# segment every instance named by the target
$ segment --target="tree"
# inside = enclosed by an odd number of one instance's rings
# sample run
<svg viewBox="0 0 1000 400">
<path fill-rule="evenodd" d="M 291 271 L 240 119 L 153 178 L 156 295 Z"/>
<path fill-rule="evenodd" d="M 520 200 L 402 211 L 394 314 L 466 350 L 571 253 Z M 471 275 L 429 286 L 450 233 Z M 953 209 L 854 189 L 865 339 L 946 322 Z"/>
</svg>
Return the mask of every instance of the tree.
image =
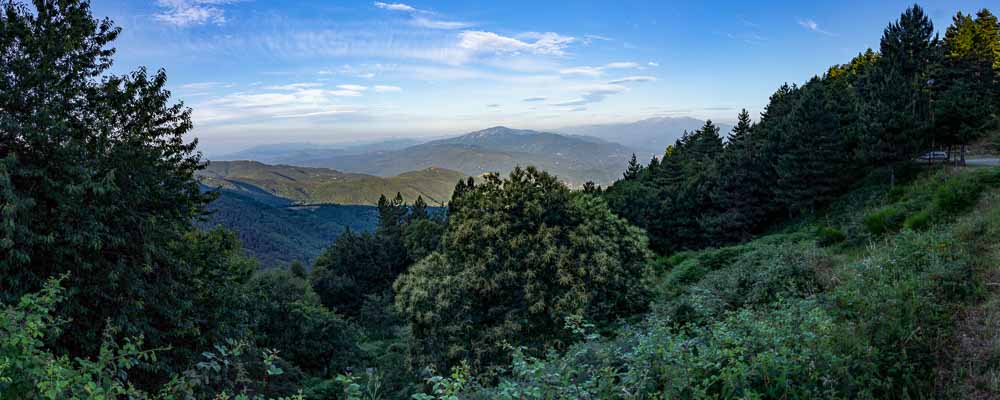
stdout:
<svg viewBox="0 0 1000 400">
<path fill-rule="evenodd" d="M 960 12 L 953 19 L 953 24 L 947 28 L 943 42 L 944 61 L 935 74 L 934 84 L 935 94 L 933 111 L 934 117 L 934 127 L 942 142 L 950 146 L 961 146 L 959 162 L 964 164 L 966 144 L 983 137 L 996 126 L 997 118 L 996 108 L 1000 103 L 1000 80 L 997 75 L 1000 58 L 1000 36 L 997 19 L 987 10 L 982 10 L 973 18 Z"/>
<path fill-rule="evenodd" d="M 310 280 L 315 291 L 324 305 L 332 310 L 349 317 L 359 317 L 365 294 L 381 294 L 390 288 L 393 281 L 402 271 L 392 269 L 397 263 L 387 259 L 388 254 L 384 248 L 385 244 L 375 235 L 367 232 L 357 233 L 346 229 L 327 250 L 319 256 L 314 264 Z"/>
<path fill-rule="evenodd" d="M 416 367 L 432 364 L 440 368 L 453 366 L 464 359 L 479 369 L 502 364 L 505 352 L 502 343 L 527 346 L 538 351 L 545 347 L 559 347 L 571 339 L 563 328 L 566 317 L 578 316 L 601 325 L 633 314 L 645 307 L 646 295 L 640 281 L 649 254 L 643 233 L 611 213 L 604 201 L 594 196 L 571 192 L 553 176 L 530 167 L 526 169 L 515 168 L 506 180 L 493 173 L 472 190 L 464 193 L 459 212 L 451 216 L 439 250 L 419 261 L 395 283 L 397 309 L 409 323 L 413 334 Z"/>
<path fill-rule="evenodd" d="M 309 276 L 305 268 L 301 262 L 296 260 L 290 264 L 289 268 L 289 272 L 295 276 L 299 278 L 305 279 Z"/>
<path fill-rule="evenodd" d="M 8 302 L 40 289 L 48 278 L 66 273 L 72 300 L 61 305 L 58 316 L 69 321 L 54 346 L 57 352 L 83 357 L 97 355 L 106 323 L 121 328 L 126 336 L 144 335 L 151 346 L 191 346 L 174 340 L 203 334 L 211 338 L 213 327 L 192 325 L 188 313 L 197 308 L 205 320 L 217 318 L 210 313 L 224 313 L 199 299 L 211 285 L 206 280 L 217 272 L 202 269 L 208 260 L 189 259 L 185 236 L 211 197 L 201 193 L 193 172 L 204 167 L 194 141 L 186 142 L 183 136 L 191 130 L 191 110 L 171 101 L 164 71 L 149 74 L 144 68 L 122 76 L 110 74 L 114 51 L 110 46 L 120 32 L 111 21 L 92 18 L 88 2 L 38 0 L 33 7 L 14 2 L 3 2 L 0 18 L 0 146 L 0 194 L 5 202 L 0 240 L 0 298 Z M 195 327 L 209 331 L 183 331 Z"/>
<path fill-rule="evenodd" d="M 864 146 L 860 149 L 864 157 L 871 165 L 889 168 L 892 184 L 895 180 L 894 165 L 911 159 L 930 142 L 927 135 L 930 117 L 930 93 L 928 85 L 931 69 L 937 58 L 937 39 L 932 37 L 934 30 L 933 24 L 920 7 L 915 5 L 906 10 L 897 21 L 889 25 L 884 31 L 880 44 L 880 54 L 875 65 L 865 78 L 860 88 L 865 104 L 863 117 L 865 122 Z"/>
<path fill-rule="evenodd" d="M 427 203 L 419 195 L 411 208 L 409 217 L 410 221 L 422 219 L 427 219 L 428 217 Z"/>
<path fill-rule="evenodd" d="M 630 180 L 637 179 L 641 174 L 643 170 L 643 166 L 637 160 L 636 154 L 633 153 L 623 177 L 626 180 Z"/>
<path fill-rule="evenodd" d="M 360 353 L 355 344 L 357 340 L 357 328 L 321 304 L 319 297 L 310 286 L 309 282 L 283 270 L 269 270 L 256 274 L 247 285 L 246 289 L 251 298 L 252 312 L 254 316 L 252 331 L 256 334 L 255 341 L 259 346 L 276 349 L 286 359 L 307 372 L 321 376 L 340 373 L 359 359 Z"/>
<path fill-rule="evenodd" d="M 840 191 L 851 176 L 852 151 L 848 145 L 850 136 L 856 135 L 858 127 L 855 102 L 849 88 L 843 80 L 815 78 L 801 89 L 801 96 L 790 116 L 789 129 L 782 134 L 783 151 L 778 156 L 775 167 L 777 175 L 776 196 L 791 212 L 814 212 L 819 205 L 827 203 Z"/>
</svg>

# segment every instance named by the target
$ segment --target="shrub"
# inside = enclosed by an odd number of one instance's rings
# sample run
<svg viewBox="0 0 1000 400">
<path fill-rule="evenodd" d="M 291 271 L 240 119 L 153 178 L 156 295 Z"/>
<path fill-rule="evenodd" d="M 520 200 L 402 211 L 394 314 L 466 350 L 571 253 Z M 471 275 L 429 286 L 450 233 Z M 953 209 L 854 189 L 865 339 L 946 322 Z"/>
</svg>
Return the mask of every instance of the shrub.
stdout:
<svg viewBox="0 0 1000 400">
<path fill-rule="evenodd" d="M 865 216 L 863 223 L 868 231 L 874 235 L 881 235 L 887 233 L 894 232 L 900 229 L 904 221 L 905 216 L 904 211 L 896 206 L 887 206 Z"/>
<path fill-rule="evenodd" d="M 935 211 L 944 215 L 954 215 L 967 210 L 974 205 L 983 189 L 983 185 L 979 181 L 976 175 L 970 174 L 965 174 L 957 176 L 951 177 L 937 187 L 934 193 L 933 200 L 933 206 Z"/>
<path fill-rule="evenodd" d="M 919 212 L 908 217 L 904 222 L 904 227 L 911 230 L 920 231 L 926 230 L 930 227 L 931 223 L 930 213 L 926 210 L 924 210 Z"/>
<path fill-rule="evenodd" d="M 814 233 L 816 240 L 816 244 L 821 247 L 825 247 L 842 242 L 846 239 L 846 235 L 842 232 L 839 229 L 827 226 L 817 227 Z"/>
</svg>

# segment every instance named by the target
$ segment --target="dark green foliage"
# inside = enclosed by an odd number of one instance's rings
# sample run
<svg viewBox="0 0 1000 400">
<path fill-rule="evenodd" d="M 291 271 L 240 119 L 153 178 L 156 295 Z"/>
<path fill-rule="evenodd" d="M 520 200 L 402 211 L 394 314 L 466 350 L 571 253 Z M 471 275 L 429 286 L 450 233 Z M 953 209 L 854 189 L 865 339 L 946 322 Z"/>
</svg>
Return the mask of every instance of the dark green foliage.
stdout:
<svg viewBox="0 0 1000 400">
<path fill-rule="evenodd" d="M 842 191 L 851 177 L 850 170 L 853 150 L 849 147 L 849 139 L 856 134 L 857 121 L 852 94 L 842 81 L 814 79 L 802 87 L 799 102 L 789 118 L 789 127 L 780 139 L 784 146 L 776 161 L 777 185 L 775 192 L 778 198 L 791 212 L 813 212 L 820 206 L 828 203 L 834 196 Z"/>
<path fill-rule="evenodd" d="M 346 229 L 358 232 L 369 232 L 375 229 L 378 219 L 377 208 L 371 206 L 337 205 L 295 206 L 286 200 L 267 194 L 254 195 L 224 189 L 216 192 L 219 196 L 207 207 L 212 213 L 196 225 L 202 228 L 213 228 L 219 226 L 235 231 L 248 254 L 254 256 L 264 268 L 282 267 L 296 261 L 309 265 Z"/>
<path fill-rule="evenodd" d="M 917 231 L 922 231 L 928 229 L 931 225 L 931 219 L 929 211 L 924 210 L 916 213 L 906 218 L 903 224 L 905 228 Z"/>
<path fill-rule="evenodd" d="M 875 211 L 864 217 L 864 225 L 871 234 L 876 235 L 880 235 L 898 231 L 902 226 L 906 217 L 903 210 L 895 206 L 888 206 Z"/>
<path fill-rule="evenodd" d="M 307 280 L 297 277 L 286 271 L 270 270 L 256 274 L 247 285 L 247 292 L 251 298 L 252 330 L 259 346 L 278 350 L 282 356 L 304 371 L 322 376 L 341 372 L 358 359 L 360 352 L 357 347 L 357 330 L 354 326 L 323 306 Z"/>
<path fill-rule="evenodd" d="M 983 183 L 975 178 L 958 176 L 948 179 L 936 189 L 933 195 L 933 208 L 935 212 L 947 215 L 953 215 L 966 210 L 976 203 L 983 188 Z"/>
<path fill-rule="evenodd" d="M 866 161 L 877 166 L 891 167 L 898 163 L 912 159 L 929 143 L 927 134 L 930 116 L 930 89 L 928 84 L 933 63 L 937 61 L 939 55 L 937 38 L 932 38 L 935 28 L 920 6 L 914 5 L 906 10 L 897 21 L 885 28 L 880 44 L 880 54 L 873 68 L 865 75 L 860 89 L 864 102 L 862 116 L 865 126 L 863 138 L 864 146 L 860 149 Z"/>
<path fill-rule="evenodd" d="M 816 240 L 816 244 L 821 247 L 827 247 L 844 241 L 846 237 L 843 232 L 836 228 L 827 226 L 816 227 L 814 233 Z"/>
<path fill-rule="evenodd" d="M 632 315 L 645 307 L 646 298 L 640 281 L 649 255 L 642 232 L 612 215 L 602 200 L 589 195 L 572 193 L 552 176 L 529 167 L 525 170 L 515 169 L 507 180 L 493 174 L 462 194 L 459 212 L 449 215 L 449 224 L 441 243 L 441 250 L 425 257 L 395 283 L 397 308 L 409 323 L 414 337 L 414 368 L 429 365 L 445 368 L 464 360 L 479 368 L 501 365 L 504 361 L 502 344 L 527 345 L 534 349 L 563 345 L 572 340 L 562 329 L 565 318 L 576 315 L 602 325 Z"/>
<path fill-rule="evenodd" d="M 400 263 L 388 258 L 388 253 L 383 247 L 383 242 L 379 240 L 375 234 L 364 232 L 358 233 L 348 230 L 338 237 L 334 243 L 319 257 L 313 267 L 311 278 L 312 285 L 324 305 L 333 310 L 351 317 L 357 316 L 360 311 L 364 298 L 361 294 L 382 294 L 389 288 L 397 275 L 403 271 L 392 269 Z"/>
<path fill-rule="evenodd" d="M 204 344 L 236 330 L 233 287 L 244 278 L 247 266 L 238 254 L 238 244 L 220 234 L 186 236 L 211 196 L 201 192 L 193 174 L 203 167 L 195 142 L 184 141 L 191 128 L 190 110 L 171 100 L 164 71 L 149 73 L 143 68 L 122 76 L 109 73 L 114 50 L 109 47 L 120 31 L 108 20 L 93 20 L 88 3 L 72 1 L 36 1 L 33 6 L 4 1 L 0 18 L 0 166 L 0 191 L 4 200 L 0 246 L 0 300 L 8 302 L 40 289 L 47 278 L 68 273 L 65 283 L 71 300 L 61 304 L 56 315 L 69 321 L 52 344 L 55 354 L 86 357 L 98 355 L 106 326 L 118 327 L 126 337 L 143 335 L 149 347 L 174 347 L 170 360 L 143 370 L 143 384 L 158 382 L 181 366 L 171 362 L 194 353 Z"/>
</svg>

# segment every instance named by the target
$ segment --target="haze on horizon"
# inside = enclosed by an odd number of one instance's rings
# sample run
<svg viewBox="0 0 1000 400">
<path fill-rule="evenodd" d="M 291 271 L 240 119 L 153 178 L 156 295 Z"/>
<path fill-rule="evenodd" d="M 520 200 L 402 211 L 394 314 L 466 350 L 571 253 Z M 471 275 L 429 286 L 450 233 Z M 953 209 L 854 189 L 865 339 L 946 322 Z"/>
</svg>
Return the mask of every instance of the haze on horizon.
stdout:
<svg viewBox="0 0 1000 400">
<path fill-rule="evenodd" d="M 687 116 L 730 123 L 742 107 L 757 116 L 773 91 L 784 82 L 800 83 L 831 65 L 845 62 L 868 47 L 877 48 L 881 30 L 912 1 L 846 1 L 753 3 L 732 1 L 680 4 L 640 1 L 575 3 L 572 7 L 548 2 L 369 1 L 331 2 L 259 0 L 94 0 L 94 14 L 111 18 L 124 29 L 117 43 L 115 74 L 141 67 L 167 69 L 174 97 L 194 109 L 195 135 L 206 154 L 226 153 L 265 143 L 300 142 L 327 143 L 369 142 L 386 138 L 437 137 L 501 125 L 534 130 L 606 122 L 628 122 L 654 116 Z M 921 2 L 939 31 L 948 25 L 955 10 L 973 11 L 992 4 L 977 0 Z"/>
</svg>

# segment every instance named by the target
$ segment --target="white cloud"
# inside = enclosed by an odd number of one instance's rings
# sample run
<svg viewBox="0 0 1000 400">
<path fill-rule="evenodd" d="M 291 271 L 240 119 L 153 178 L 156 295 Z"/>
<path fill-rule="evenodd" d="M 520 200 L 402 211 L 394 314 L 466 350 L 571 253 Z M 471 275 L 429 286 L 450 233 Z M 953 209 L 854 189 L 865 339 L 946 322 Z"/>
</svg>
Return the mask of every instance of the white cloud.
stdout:
<svg viewBox="0 0 1000 400">
<path fill-rule="evenodd" d="M 220 82 L 195 82 L 193 83 L 184 84 L 180 85 L 180 89 L 197 90 L 202 90 L 214 88 L 225 85 Z"/>
<path fill-rule="evenodd" d="M 651 61 L 647 63 L 648 66 L 653 67 L 658 67 L 661 65 L 657 62 L 655 62 Z"/>
<path fill-rule="evenodd" d="M 294 118 L 349 113 L 361 110 L 356 106 L 341 104 L 338 98 L 360 96 L 361 92 L 346 90 L 327 90 L 311 88 L 283 89 L 280 85 L 258 91 L 232 93 L 207 100 L 195 105 L 193 118 L 196 123 L 215 123 L 242 120 L 258 120 L 262 118 Z"/>
<path fill-rule="evenodd" d="M 401 88 L 397 86 L 385 85 L 376 85 L 375 84 L 374 89 L 377 93 L 396 92 L 401 92 L 402 90 Z"/>
<path fill-rule="evenodd" d="M 528 102 L 539 102 L 544 101 L 548 98 L 544 97 L 529 97 L 531 98 L 526 98 L 521 101 Z"/>
<path fill-rule="evenodd" d="M 375 2 L 374 5 L 379 8 L 388 10 L 397 11 L 412 12 L 417 10 L 413 7 L 402 3 L 393 3 Z"/>
<path fill-rule="evenodd" d="M 567 68 L 560 69 L 559 73 L 566 75 L 577 75 L 598 76 L 602 74 L 602 69 L 599 67 L 594 67 L 583 66 L 579 67 L 575 67 Z"/>
<path fill-rule="evenodd" d="M 295 83 L 291 84 L 281 85 L 276 85 L 266 86 L 265 89 L 273 90 L 288 91 L 296 91 L 311 88 L 322 86 L 321 84 L 317 83 Z"/>
<path fill-rule="evenodd" d="M 602 75 L 605 70 L 614 69 L 627 69 L 638 68 L 640 64 L 633 62 L 614 62 L 601 66 L 594 67 L 592 66 L 581 66 L 561 69 L 559 72 L 565 75 L 584 75 L 596 77 Z"/>
<path fill-rule="evenodd" d="M 493 104 L 489 104 L 485 106 L 488 108 L 498 108 L 502 105 L 494 103 Z"/>
<path fill-rule="evenodd" d="M 561 56 L 566 54 L 564 50 L 575 38 L 551 32 L 541 33 L 530 32 L 519 36 L 527 40 L 535 40 L 532 42 L 500 35 L 492 32 L 480 31 L 464 31 L 459 35 L 460 41 L 457 47 L 476 53 L 528 53 L 544 55 L 554 55 Z"/>
<path fill-rule="evenodd" d="M 594 41 L 612 41 L 613 39 L 604 36 L 598 35 L 589 34 L 583 36 L 583 40 L 582 41 L 584 45 L 589 45 Z"/>
<path fill-rule="evenodd" d="M 656 78 L 651 76 L 630 76 L 618 79 L 608 82 L 610 84 L 618 84 L 636 82 L 643 82 L 656 81 Z"/>
<path fill-rule="evenodd" d="M 581 106 L 592 103 L 603 101 L 607 96 L 628 91 L 627 87 L 616 84 L 601 84 L 597 85 L 592 85 L 582 86 L 577 88 L 581 93 L 579 97 L 564 101 L 552 104 L 555 106 Z"/>
<path fill-rule="evenodd" d="M 811 19 L 805 18 L 807 19 L 801 19 L 801 18 L 797 20 L 799 25 L 808 30 L 814 32 L 829 36 L 837 36 L 833 33 L 820 28 L 819 24 L 815 21 Z"/>
<path fill-rule="evenodd" d="M 182 27 L 212 23 L 218 25 L 224 24 L 226 21 L 224 10 L 217 6 L 237 2 L 240 0 L 157 0 L 157 5 L 165 9 L 163 12 L 154 14 L 153 17 L 158 21 Z"/>
<path fill-rule="evenodd" d="M 359 92 L 369 89 L 365 86 L 350 84 L 344 84 L 342 85 L 338 85 L 337 88 L 345 90 Z"/>
<path fill-rule="evenodd" d="M 638 67 L 638 64 L 634 62 L 615 62 L 607 64 L 602 69 L 625 69 L 634 68 Z"/>
<path fill-rule="evenodd" d="M 435 13 L 418 9 L 409 5 L 401 3 L 393 3 L 375 2 L 374 5 L 379 8 L 394 11 L 409 13 L 411 17 L 409 23 L 414 26 L 431 29 L 439 29 L 450 30 L 467 28 L 474 25 L 468 22 L 440 20 L 433 17 L 437 14 Z"/>
<path fill-rule="evenodd" d="M 447 30 L 462 29 L 470 27 L 474 25 L 473 23 L 458 21 L 450 21 L 438 20 L 420 16 L 413 16 L 409 24 L 419 27 L 434 29 L 443 29 Z"/>
</svg>

